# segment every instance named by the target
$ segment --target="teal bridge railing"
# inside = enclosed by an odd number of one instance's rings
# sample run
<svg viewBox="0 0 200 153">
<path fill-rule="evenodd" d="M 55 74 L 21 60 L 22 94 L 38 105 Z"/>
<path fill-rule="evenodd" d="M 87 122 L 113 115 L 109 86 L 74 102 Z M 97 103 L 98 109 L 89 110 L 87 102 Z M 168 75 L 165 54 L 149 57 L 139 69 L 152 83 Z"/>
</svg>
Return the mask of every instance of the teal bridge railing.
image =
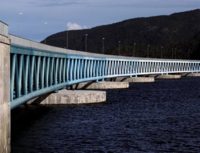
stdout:
<svg viewBox="0 0 200 153">
<path fill-rule="evenodd" d="M 67 86 L 83 82 L 90 81 L 96 81 L 103 80 L 106 78 L 112 78 L 124 76 L 131 77 L 140 75 L 157 74 L 180 73 L 189 72 L 187 73 L 200 72 L 200 61 L 178 61 L 174 60 L 142 59 L 111 58 L 77 55 L 61 53 L 55 52 L 57 53 L 27 47 L 11 44 L 11 50 L 10 48 L 11 58 L 11 76 L 10 80 L 11 84 L 10 88 L 11 98 L 11 110 L 18 106 L 33 98 L 49 92 L 56 91 Z"/>
<path fill-rule="evenodd" d="M 20 105 L 25 103 L 29 100 L 44 94 L 51 92 L 57 92 L 58 90 L 67 86 L 83 82 L 92 81 L 100 81 L 106 78 L 125 77 L 136 77 L 139 75 L 160 74 L 177 73 L 192 73 L 200 71 L 200 61 L 184 60 L 153 59 L 131 57 L 127 57 L 107 55 L 95 54 L 76 51 L 54 47 L 42 44 L 21 38 L 8 34 L 8 25 L 0 21 L 0 37 L 4 37 L 11 40 L 10 51 L 10 93 L 11 109 L 13 109 Z"/>
</svg>

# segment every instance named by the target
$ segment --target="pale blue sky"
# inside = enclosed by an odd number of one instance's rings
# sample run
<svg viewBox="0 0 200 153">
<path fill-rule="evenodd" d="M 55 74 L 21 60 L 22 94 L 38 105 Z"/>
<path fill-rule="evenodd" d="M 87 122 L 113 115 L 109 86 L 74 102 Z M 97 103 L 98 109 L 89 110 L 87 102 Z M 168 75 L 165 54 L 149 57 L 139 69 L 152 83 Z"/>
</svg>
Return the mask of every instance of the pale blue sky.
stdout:
<svg viewBox="0 0 200 153">
<path fill-rule="evenodd" d="M 90 28 L 101 25 L 104 25 L 132 18 L 141 17 L 146 17 L 158 15 L 168 15 L 173 13 L 178 12 L 186 11 L 195 9 L 200 8 L 200 0 L 111 0 L 46 0 L 1 0 L 0 3 L 1 8 L 0 11 L 0 20 L 8 24 L 9 26 L 9 33 L 16 35 L 19 35 L 19 28 L 20 30 L 20 35 L 25 38 L 37 41 L 41 41 L 43 39 L 47 36 L 67 29 L 67 27 L 70 29 L 75 29 Z M 24 13 L 21 16 L 21 23 L 19 13 Z M 46 29 L 45 28 L 45 22 L 47 22 Z"/>
</svg>

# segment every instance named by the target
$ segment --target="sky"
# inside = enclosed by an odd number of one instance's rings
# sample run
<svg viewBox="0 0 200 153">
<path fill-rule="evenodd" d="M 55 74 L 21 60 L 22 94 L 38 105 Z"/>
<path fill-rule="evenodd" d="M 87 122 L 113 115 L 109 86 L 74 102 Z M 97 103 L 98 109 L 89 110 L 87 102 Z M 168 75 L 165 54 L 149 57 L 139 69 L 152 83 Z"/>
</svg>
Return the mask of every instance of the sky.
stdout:
<svg viewBox="0 0 200 153">
<path fill-rule="evenodd" d="M 40 42 L 43 39 L 48 36 L 65 30 L 84 29 L 92 28 L 92 27 L 114 23 L 128 19 L 140 17 L 146 17 L 162 15 L 169 15 L 176 12 L 180 12 L 192 10 L 200 8 L 200 0 L 0 0 L 0 20 L 8 24 L 9 26 L 9 33 L 15 35 L 28 39 Z"/>
</svg>

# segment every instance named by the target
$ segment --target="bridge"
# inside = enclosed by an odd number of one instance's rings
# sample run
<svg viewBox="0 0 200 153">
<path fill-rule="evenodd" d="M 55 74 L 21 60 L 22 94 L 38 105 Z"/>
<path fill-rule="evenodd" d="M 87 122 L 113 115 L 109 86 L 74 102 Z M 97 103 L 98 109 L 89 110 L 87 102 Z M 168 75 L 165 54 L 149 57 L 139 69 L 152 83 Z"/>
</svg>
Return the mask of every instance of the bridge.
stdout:
<svg viewBox="0 0 200 153">
<path fill-rule="evenodd" d="M 27 101 L 44 94 L 52 92 L 56 92 L 60 89 L 66 88 L 67 86 L 79 83 L 91 81 L 103 81 L 108 78 L 127 77 L 137 77 L 141 75 L 158 75 L 182 73 L 198 73 L 200 70 L 200 61 L 188 60 L 151 59 L 147 58 L 128 57 L 120 56 L 97 54 L 78 51 L 66 49 L 50 46 L 15 36 L 11 34 L 8 34 L 8 25 L 0 21 L 0 49 L 1 53 L 0 60 L 0 93 L 1 97 L 0 104 L 0 152 L 5 153 L 10 152 L 10 111 L 18 106 L 27 102 Z"/>
</svg>

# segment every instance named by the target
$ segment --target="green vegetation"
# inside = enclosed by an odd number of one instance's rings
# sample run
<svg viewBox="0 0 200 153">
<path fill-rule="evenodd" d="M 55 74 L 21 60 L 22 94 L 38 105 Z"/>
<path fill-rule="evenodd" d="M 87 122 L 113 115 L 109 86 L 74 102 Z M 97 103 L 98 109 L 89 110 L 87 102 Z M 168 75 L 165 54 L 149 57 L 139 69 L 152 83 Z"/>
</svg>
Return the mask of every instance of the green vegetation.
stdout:
<svg viewBox="0 0 200 153">
<path fill-rule="evenodd" d="M 131 56 L 143 57 L 162 58 L 193 59 L 200 59 L 200 10 L 198 9 L 196 10 L 173 14 L 169 16 L 160 16 L 144 18 L 139 18 L 127 20 L 120 22 L 108 25 L 101 26 L 90 29 L 68 31 L 68 39 L 69 49 L 85 51 L 85 34 L 88 34 L 87 39 L 87 48 L 88 52 L 102 53 L 103 39 L 105 37 L 104 44 L 105 48 L 104 53 L 109 54 Z M 47 37 L 46 42 L 50 45 L 59 47 L 66 48 L 67 37 L 67 30 Z M 119 41 L 121 41 L 120 44 L 120 52 L 119 49 Z"/>
</svg>

